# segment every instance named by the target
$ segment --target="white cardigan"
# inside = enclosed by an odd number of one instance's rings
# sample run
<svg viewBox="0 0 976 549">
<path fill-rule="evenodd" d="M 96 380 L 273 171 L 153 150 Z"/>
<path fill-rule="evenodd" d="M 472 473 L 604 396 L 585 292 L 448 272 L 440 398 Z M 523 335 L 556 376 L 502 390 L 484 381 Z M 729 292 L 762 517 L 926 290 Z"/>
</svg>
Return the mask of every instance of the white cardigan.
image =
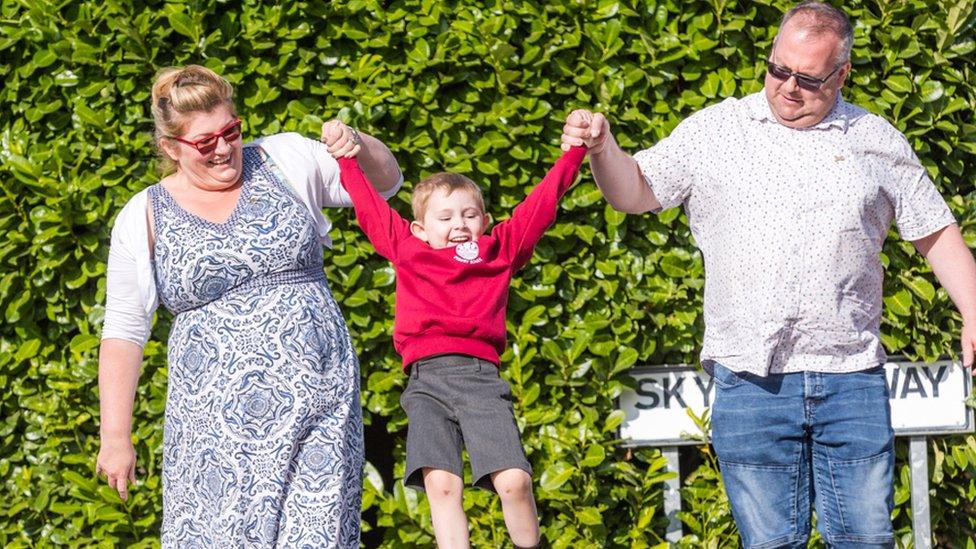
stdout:
<svg viewBox="0 0 976 549">
<path fill-rule="evenodd" d="M 123 339 L 144 346 L 150 335 L 152 316 L 158 306 L 158 299 L 149 243 L 148 222 L 149 209 L 148 189 L 144 189 L 131 198 L 117 216 L 112 230 L 107 270 L 105 317 L 102 332 L 102 339 Z M 321 213 L 323 207 L 351 207 L 353 202 L 340 183 L 338 164 L 323 144 L 295 133 L 282 133 L 249 142 L 244 147 L 261 147 L 272 159 L 291 187 L 308 208 L 313 217 L 321 243 L 329 247 L 332 241 L 328 235 L 332 223 Z M 402 174 L 397 184 L 389 190 L 381 193 L 387 200 L 395 194 L 403 182 Z"/>
</svg>

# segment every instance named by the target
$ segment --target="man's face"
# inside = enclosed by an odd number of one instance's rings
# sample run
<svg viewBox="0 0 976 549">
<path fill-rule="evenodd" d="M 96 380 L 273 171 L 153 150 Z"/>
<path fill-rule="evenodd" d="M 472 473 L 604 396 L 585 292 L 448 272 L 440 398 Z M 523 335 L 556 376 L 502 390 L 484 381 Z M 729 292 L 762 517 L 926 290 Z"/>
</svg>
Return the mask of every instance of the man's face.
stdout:
<svg viewBox="0 0 976 549">
<path fill-rule="evenodd" d="M 422 220 L 414 221 L 411 225 L 412 234 L 428 243 L 434 249 L 453 247 L 463 243 L 477 241 L 489 223 L 479 200 L 470 191 L 458 190 L 449 193 L 444 189 L 436 189 L 428 199 L 427 209 Z"/>
<path fill-rule="evenodd" d="M 798 84 L 796 77 L 781 79 L 774 77 L 768 70 L 765 79 L 765 91 L 768 102 L 775 117 L 781 124 L 793 128 L 803 128 L 812 126 L 822 121 L 833 106 L 850 69 L 850 62 L 845 62 L 839 69 L 836 61 L 842 39 L 831 32 L 816 35 L 796 26 L 792 19 L 780 31 L 769 61 L 797 73 L 801 73 L 819 79 L 828 78 L 817 90 L 805 89 Z"/>
</svg>

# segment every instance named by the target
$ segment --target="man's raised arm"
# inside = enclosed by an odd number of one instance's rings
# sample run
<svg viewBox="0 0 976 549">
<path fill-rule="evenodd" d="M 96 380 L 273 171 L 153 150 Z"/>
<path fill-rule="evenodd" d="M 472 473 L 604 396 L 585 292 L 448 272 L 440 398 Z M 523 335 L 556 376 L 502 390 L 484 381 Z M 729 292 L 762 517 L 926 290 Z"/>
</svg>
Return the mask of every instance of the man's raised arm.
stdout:
<svg viewBox="0 0 976 549">
<path fill-rule="evenodd" d="M 621 149 L 611 133 L 609 122 L 603 114 L 580 109 L 574 111 L 567 117 L 561 138 L 561 145 L 564 150 L 585 144 L 588 148 L 594 180 L 610 205 L 616 210 L 627 213 L 642 213 L 660 209 L 661 204 L 645 181 L 635 160 Z"/>
</svg>

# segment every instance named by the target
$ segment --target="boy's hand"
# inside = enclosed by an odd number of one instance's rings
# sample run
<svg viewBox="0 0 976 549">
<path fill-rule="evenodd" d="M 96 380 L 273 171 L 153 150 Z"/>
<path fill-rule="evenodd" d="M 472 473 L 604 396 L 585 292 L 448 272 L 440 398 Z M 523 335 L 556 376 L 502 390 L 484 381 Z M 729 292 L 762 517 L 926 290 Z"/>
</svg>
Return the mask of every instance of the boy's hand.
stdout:
<svg viewBox="0 0 976 549">
<path fill-rule="evenodd" d="M 566 120 L 561 138 L 561 147 L 563 151 L 568 151 L 570 147 L 587 145 L 589 154 L 599 154 L 603 149 L 610 135 L 610 128 L 608 120 L 602 113 L 595 113 L 582 109 L 578 109 L 571 112 Z"/>
<path fill-rule="evenodd" d="M 337 119 L 333 119 L 324 123 L 322 127 L 321 140 L 327 147 L 328 152 L 335 158 L 353 158 L 362 150 L 362 142 L 357 130 L 343 123 Z"/>
</svg>

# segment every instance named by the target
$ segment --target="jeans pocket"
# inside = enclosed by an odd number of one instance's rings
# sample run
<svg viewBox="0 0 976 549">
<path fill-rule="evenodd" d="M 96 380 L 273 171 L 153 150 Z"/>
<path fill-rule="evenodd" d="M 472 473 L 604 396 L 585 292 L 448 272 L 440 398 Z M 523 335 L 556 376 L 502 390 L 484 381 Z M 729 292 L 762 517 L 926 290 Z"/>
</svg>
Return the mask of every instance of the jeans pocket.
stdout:
<svg viewBox="0 0 976 549">
<path fill-rule="evenodd" d="M 719 457 L 721 475 L 734 519 L 739 530 L 742 546 L 748 548 L 797 547 L 796 541 L 803 539 L 809 515 L 809 504 L 806 495 L 803 475 L 799 464 L 770 466 L 746 465 L 726 461 Z"/>
<path fill-rule="evenodd" d="M 893 508 L 893 490 L 894 450 L 890 449 L 876 455 L 864 459 L 838 460 L 824 457 L 822 453 L 814 456 L 814 465 L 818 472 L 818 519 L 822 522 L 827 533 L 828 542 L 839 544 L 843 542 L 868 544 L 889 543 L 893 535 L 890 515 Z"/>
<path fill-rule="evenodd" d="M 721 389 L 730 389 L 738 385 L 742 382 L 742 378 L 735 372 L 716 362 L 713 366 L 713 372 L 712 376 L 717 387 Z"/>
<path fill-rule="evenodd" d="M 882 364 L 869 369 L 858 371 L 846 375 L 855 375 L 865 380 L 866 384 L 870 386 L 883 386 L 886 390 L 888 386 L 887 373 L 884 365 Z"/>
</svg>

